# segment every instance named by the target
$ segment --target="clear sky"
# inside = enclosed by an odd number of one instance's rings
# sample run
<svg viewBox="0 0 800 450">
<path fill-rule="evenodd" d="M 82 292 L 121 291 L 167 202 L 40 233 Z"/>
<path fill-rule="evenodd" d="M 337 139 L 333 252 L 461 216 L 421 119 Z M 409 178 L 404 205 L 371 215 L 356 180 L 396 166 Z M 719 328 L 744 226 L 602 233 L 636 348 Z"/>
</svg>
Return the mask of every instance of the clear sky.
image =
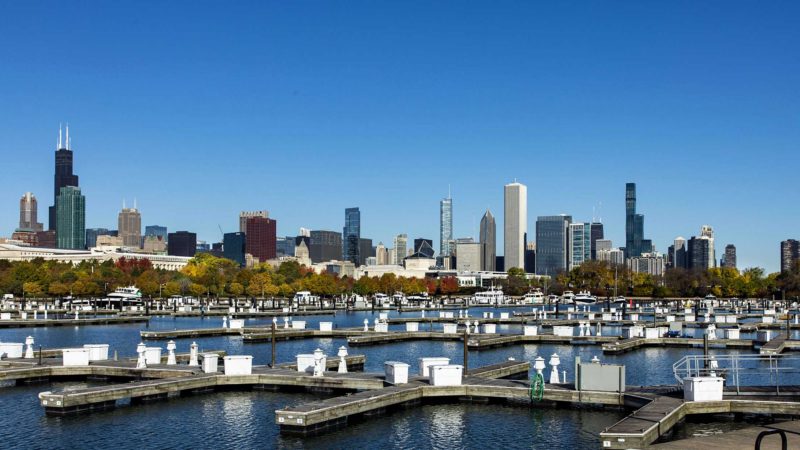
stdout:
<svg viewBox="0 0 800 450">
<path fill-rule="evenodd" d="M 536 216 L 568 213 L 578 220 L 591 220 L 595 205 L 615 245 L 624 245 L 624 183 L 632 180 L 638 184 L 639 212 L 645 214 L 645 233 L 662 252 L 677 235 L 691 237 L 706 223 L 715 227 L 719 257 L 725 244 L 737 245 L 740 265 L 779 269 L 779 240 L 800 237 L 797 176 L 800 133 L 800 1 L 717 1 L 385 2 L 177 2 L 2 2 L 0 15 L 0 235 L 9 235 L 17 225 L 19 197 L 27 190 L 38 196 L 40 220 L 46 224 L 47 206 L 52 203 L 53 159 L 59 122 L 70 123 L 76 170 L 87 201 L 87 227 L 115 228 L 121 200 L 137 198 L 143 223 L 196 231 L 202 240 L 219 241 L 218 224 L 227 232 L 237 230 L 239 210 L 267 209 L 278 222 L 279 235 L 296 235 L 299 227 L 342 231 L 345 207 L 360 206 L 363 236 L 390 244 L 394 234 L 433 238 L 438 249 L 438 202 L 452 185 L 455 236 L 476 236 L 481 214 L 489 207 L 498 219 L 498 254 L 502 253 L 503 185 L 516 179 L 528 185 L 529 236 L 534 236 Z"/>
</svg>

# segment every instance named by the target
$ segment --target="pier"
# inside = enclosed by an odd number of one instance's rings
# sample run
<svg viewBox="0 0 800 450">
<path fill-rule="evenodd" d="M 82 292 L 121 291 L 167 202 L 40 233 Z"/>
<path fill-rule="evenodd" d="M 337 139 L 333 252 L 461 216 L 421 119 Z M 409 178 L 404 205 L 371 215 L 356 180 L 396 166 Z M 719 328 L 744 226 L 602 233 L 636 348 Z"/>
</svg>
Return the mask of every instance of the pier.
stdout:
<svg viewBox="0 0 800 450">
<path fill-rule="evenodd" d="M 80 314 L 78 319 L 71 318 L 53 319 L 22 319 L 0 320 L 0 328 L 14 328 L 37 327 L 68 326 L 108 325 L 136 323 L 144 323 L 149 321 L 149 317 L 141 316 L 124 316 L 80 318 Z"/>
</svg>

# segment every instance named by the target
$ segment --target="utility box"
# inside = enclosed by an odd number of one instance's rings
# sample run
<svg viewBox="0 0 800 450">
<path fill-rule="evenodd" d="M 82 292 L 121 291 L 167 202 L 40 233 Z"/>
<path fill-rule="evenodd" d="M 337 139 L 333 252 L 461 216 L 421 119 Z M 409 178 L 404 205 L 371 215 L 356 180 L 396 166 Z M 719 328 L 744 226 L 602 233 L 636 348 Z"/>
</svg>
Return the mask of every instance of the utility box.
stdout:
<svg viewBox="0 0 800 450">
<path fill-rule="evenodd" d="M 90 353 L 89 349 L 81 348 L 74 348 L 70 349 L 62 349 L 63 359 L 63 366 L 89 366 L 89 361 Z"/>
<path fill-rule="evenodd" d="M 333 323 L 331 322 L 320 322 L 319 325 L 320 331 L 327 332 L 331 332 L 333 329 Z"/>
<path fill-rule="evenodd" d="M 524 325 L 523 330 L 523 335 L 526 336 L 534 336 L 538 335 L 538 326 L 536 325 Z"/>
<path fill-rule="evenodd" d="M 731 328 L 725 330 L 725 337 L 728 339 L 740 339 L 740 329 L 738 328 Z"/>
<path fill-rule="evenodd" d="M 306 328 L 306 321 L 300 321 L 294 320 L 296 321 L 292 321 L 291 327 L 293 328 L 291 329 L 299 329 L 301 330 Z"/>
<path fill-rule="evenodd" d="M 22 358 L 23 354 L 23 343 L 0 343 L 0 357 L 9 358 Z"/>
<path fill-rule="evenodd" d="M 574 334 L 574 327 L 570 326 L 553 326 L 553 335 L 555 336 L 566 337 L 572 337 Z"/>
<path fill-rule="evenodd" d="M 313 354 L 296 354 L 297 367 L 297 371 L 307 373 L 313 373 L 315 363 Z"/>
<path fill-rule="evenodd" d="M 483 325 L 483 332 L 486 334 L 495 334 L 496 332 L 496 324 L 491 323 L 487 323 Z"/>
<path fill-rule="evenodd" d="M 102 361 L 108 359 L 109 348 L 109 344 L 86 344 L 82 347 L 89 350 L 89 361 Z"/>
<path fill-rule="evenodd" d="M 386 382 L 392 384 L 404 384 L 408 383 L 408 377 L 409 365 L 406 363 L 394 361 L 387 361 L 384 365 Z"/>
<path fill-rule="evenodd" d="M 457 324 L 453 323 L 444 323 L 443 326 L 443 332 L 446 334 L 453 334 L 457 333 Z"/>
<path fill-rule="evenodd" d="M 575 357 L 576 390 L 582 390 L 608 392 L 617 392 L 621 393 L 625 392 L 625 366 L 616 364 L 588 363 L 582 363 L 580 357 Z"/>
<path fill-rule="evenodd" d="M 145 352 L 145 360 L 147 365 L 154 365 L 161 364 L 161 359 L 162 349 L 159 347 L 146 347 Z"/>
<path fill-rule="evenodd" d="M 218 361 L 219 355 L 215 353 L 204 353 L 200 355 L 202 358 L 202 371 L 205 373 L 216 373 L 218 369 Z"/>
<path fill-rule="evenodd" d="M 242 329 L 244 326 L 244 319 L 231 319 L 229 322 L 229 328 L 232 329 Z"/>
<path fill-rule="evenodd" d="M 224 357 L 224 371 L 225 375 L 248 375 L 252 374 L 252 363 L 253 357 L 249 355 L 233 355 Z"/>
<path fill-rule="evenodd" d="M 434 365 L 430 367 L 430 383 L 434 386 L 460 386 L 462 383 L 463 365 Z"/>
<path fill-rule="evenodd" d="M 407 333 L 408 332 L 415 332 L 419 331 L 419 323 L 417 322 L 407 322 L 405 325 Z"/>
<path fill-rule="evenodd" d="M 430 376 L 429 367 L 435 365 L 449 365 L 450 359 L 446 357 L 424 357 L 419 359 L 419 375 L 426 377 Z"/>
<path fill-rule="evenodd" d="M 703 377 L 688 377 L 684 378 L 684 401 L 721 401 L 723 397 L 724 378 L 713 376 L 705 376 Z"/>
<path fill-rule="evenodd" d="M 678 321 L 674 321 L 669 323 L 669 331 L 671 332 L 675 332 L 682 333 L 683 329 L 683 322 Z"/>
<path fill-rule="evenodd" d="M 500 318 L 503 319 L 509 319 L 510 316 L 508 312 L 501 312 L 500 314 Z"/>
</svg>

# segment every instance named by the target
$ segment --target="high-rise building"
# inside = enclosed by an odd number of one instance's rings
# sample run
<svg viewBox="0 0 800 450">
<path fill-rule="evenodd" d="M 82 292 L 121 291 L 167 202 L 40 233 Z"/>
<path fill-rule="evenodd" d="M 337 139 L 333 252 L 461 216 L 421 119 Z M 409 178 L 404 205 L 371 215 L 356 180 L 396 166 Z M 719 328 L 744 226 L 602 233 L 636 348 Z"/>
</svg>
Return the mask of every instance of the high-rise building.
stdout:
<svg viewBox="0 0 800 450">
<path fill-rule="evenodd" d="M 123 201 L 123 207 L 118 216 L 118 234 L 123 240 L 123 245 L 127 247 L 138 248 L 141 246 L 141 215 L 136 206 L 134 201 L 134 208 L 126 208 Z"/>
<path fill-rule="evenodd" d="M 598 239 L 595 243 L 595 247 L 596 251 L 607 250 L 611 250 L 613 246 L 612 240 L 600 239 Z"/>
<path fill-rule="evenodd" d="M 527 187 L 521 183 L 516 182 L 505 185 L 504 192 L 504 260 L 506 271 L 511 268 L 524 268 L 524 255 L 526 239 L 527 225 Z M 537 249 L 540 248 L 537 241 Z"/>
<path fill-rule="evenodd" d="M 145 227 L 145 232 L 144 237 L 152 236 L 161 237 L 164 242 L 166 242 L 168 237 L 168 232 L 167 227 L 163 226 L 155 225 L 150 225 Z"/>
<path fill-rule="evenodd" d="M 234 232 L 232 233 L 225 233 L 223 236 L 223 254 L 225 258 L 235 261 L 241 266 L 245 266 L 246 240 L 245 233 L 239 232 Z"/>
<path fill-rule="evenodd" d="M 59 194 L 56 198 L 56 214 L 57 220 L 56 229 L 57 247 L 63 249 L 85 249 L 85 198 L 81 193 L 80 188 L 72 186 L 61 187 Z"/>
<path fill-rule="evenodd" d="M 628 269 L 634 273 L 644 273 L 656 276 L 663 276 L 666 266 L 666 259 L 661 255 L 657 253 L 644 253 L 638 257 L 634 257 L 627 259 Z"/>
<path fill-rule="evenodd" d="M 356 266 L 361 265 L 360 250 L 360 212 L 358 207 L 345 208 L 345 223 L 342 234 L 343 252 L 342 252 L 344 260 L 352 262 Z"/>
<path fill-rule="evenodd" d="M 42 231 L 44 225 L 38 222 L 38 203 L 36 197 L 30 192 L 26 192 L 20 200 L 20 211 L 19 230 L 28 230 L 33 232 Z"/>
<path fill-rule="evenodd" d="M 535 242 L 529 242 L 526 244 L 525 257 L 525 265 L 524 269 L 526 273 L 535 273 L 536 263 L 536 247 Z"/>
<path fill-rule="evenodd" d="M 250 254 L 261 262 L 276 258 L 277 254 L 277 228 L 275 219 L 266 218 L 259 216 L 247 217 L 246 226 L 246 253 Z"/>
<path fill-rule="evenodd" d="M 194 257 L 197 250 L 197 237 L 196 233 L 185 231 L 178 231 L 170 234 L 169 232 L 167 242 L 168 255 L 175 256 Z"/>
<path fill-rule="evenodd" d="M 790 271 L 800 258 L 800 241 L 793 239 L 787 239 L 789 240 L 782 241 L 780 245 L 781 253 L 781 271 L 783 272 Z"/>
<path fill-rule="evenodd" d="M 536 223 L 536 273 L 540 275 L 545 275 L 554 276 L 560 272 L 568 269 L 570 244 L 569 233 L 569 226 L 572 221 L 572 217 L 565 215 L 558 215 L 556 216 L 539 216 Z"/>
<path fill-rule="evenodd" d="M 724 261 L 721 267 L 725 268 L 729 268 L 736 269 L 737 267 L 736 247 L 732 244 L 728 244 L 725 248 L 723 259 Z"/>
<path fill-rule="evenodd" d="M 433 242 L 431 239 L 417 238 L 414 241 L 414 252 L 424 256 L 428 258 L 433 258 L 435 253 L 433 246 Z"/>
<path fill-rule="evenodd" d="M 480 222 L 479 236 L 479 240 L 481 247 L 481 264 L 480 269 L 484 271 L 496 271 L 496 222 L 491 212 L 487 209 Z"/>
<path fill-rule="evenodd" d="M 69 136 L 69 127 L 67 124 L 66 131 L 66 139 L 62 142 L 62 130 L 59 126 L 59 134 L 55 159 L 54 192 L 54 205 L 49 208 L 49 230 L 57 230 L 57 218 L 56 214 L 57 210 L 57 198 L 61 191 L 61 188 L 70 186 L 75 187 L 79 187 L 79 177 L 73 173 L 73 153 Z"/>
<path fill-rule="evenodd" d="M 504 272 L 505 270 L 504 256 L 496 256 L 495 269 L 495 271 L 500 272 Z"/>
<path fill-rule="evenodd" d="M 246 233 L 247 219 L 255 217 L 258 217 L 266 219 L 269 218 L 269 212 L 266 210 L 261 210 L 259 211 L 241 211 L 239 216 L 239 220 L 240 232 Z"/>
<path fill-rule="evenodd" d="M 402 265 L 407 252 L 407 234 L 398 234 L 394 239 L 393 244 L 394 242 L 395 260 L 391 263 L 398 265 Z"/>
<path fill-rule="evenodd" d="M 358 265 L 366 265 L 367 258 L 374 256 L 374 248 L 372 245 L 372 239 L 364 238 L 359 238 L 359 255 L 360 261 Z"/>
<path fill-rule="evenodd" d="M 481 244 L 477 243 L 470 239 L 468 240 L 463 240 L 459 239 L 456 244 L 456 270 L 459 272 L 476 272 L 481 270 Z"/>
<path fill-rule="evenodd" d="M 591 249 L 591 260 L 597 260 L 596 253 L 597 250 L 596 245 L 596 241 L 604 239 L 604 228 L 602 222 L 592 222 L 590 227 Z"/>
<path fill-rule="evenodd" d="M 569 224 L 569 236 L 570 246 L 568 270 L 571 270 L 579 266 L 584 262 L 591 259 L 591 238 L 590 234 L 591 228 L 591 223 L 576 222 Z"/>
<path fill-rule="evenodd" d="M 104 235 L 111 236 L 110 230 L 103 228 L 87 228 L 85 231 L 85 243 L 87 250 L 96 246 L 98 236 L 102 236 Z"/>
<path fill-rule="evenodd" d="M 598 261 L 604 261 L 609 263 L 612 265 L 623 265 L 625 262 L 624 252 L 618 248 L 611 248 L 605 249 L 598 249 L 597 252 Z"/>
<path fill-rule="evenodd" d="M 163 254 L 167 252 L 167 246 L 166 239 L 161 236 L 157 235 L 152 235 L 150 236 L 144 236 L 143 241 L 142 248 L 145 253 Z"/>
<path fill-rule="evenodd" d="M 636 183 L 626 183 L 626 247 L 625 249 L 626 257 L 632 257 L 639 256 L 643 253 L 653 251 L 652 245 L 651 241 L 644 239 L 644 215 L 636 213 Z"/>
<path fill-rule="evenodd" d="M 453 255 L 455 249 L 454 248 L 452 216 L 452 199 L 449 193 L 448 197 L 441 200 L 440 203 L 440 256 L 444 257 Z"/>
<path fill-rule="evenodd" d="M 376 265 L 384 265 L 389 264 L 388 256 L 388 252 L 383 243 L 380 241 L 376 247 L 375 255 L 376 259 Z"/>
<path fill-rule="evenodd" d="M 339 232 L 319 230 L 310 231 L 309 246 L 310 257 L 313 263 L 317 263 L 335 260 L 342 260 L 342 236 Z"/>
<path fill-rule="evenodd" d="M 285 256 L 295 256 L 296 242 L 296 237 L 287 236 L 285 237 L 277 238 L 276 245 L 276 251 L 278 257 Z"/>
<path fill-rule="evenodd" d="M 669 247 L 668 254 L 668 262 L 670 267 L 675 268 L 688 268 L 688 252 L 686 239 L 682 237 L 676 237 L 672 246 Z"/>
<path fill-rule="evenodd" d="M 712 267 L 716 267 L 716 255 L 714 241 L 715 243 L 714 237 L 714 233 L 713 228 L 709 225 L 703 225 L 701 228 L 701 234 L 700 232 L 701 237 L 705 237 L 709 239 L 709 245 L 710 245 L 708 258 L 712 261 Z"/>
<path fill-rule="evenodd" d="M 715 261 L 713 255 L 713 238 L 706 236 L 695 236 L 689 239 L 688 244 L 687 261 L 689 269 L 700 270 L 706 270 L 715 266 Z"/>
</svg>

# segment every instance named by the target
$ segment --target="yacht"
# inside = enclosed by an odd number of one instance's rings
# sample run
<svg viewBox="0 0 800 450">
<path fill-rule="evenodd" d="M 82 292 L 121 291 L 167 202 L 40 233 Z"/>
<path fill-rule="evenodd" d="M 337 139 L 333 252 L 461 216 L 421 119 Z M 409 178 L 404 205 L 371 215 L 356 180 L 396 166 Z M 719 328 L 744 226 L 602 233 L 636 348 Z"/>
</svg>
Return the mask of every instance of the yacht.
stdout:
<svg viewBox="0 0 800 450">
<path fill-rule="evenodd" d="M 590 291 L 586 290 L 581 290 L 578 294 L 574 296 L 573 300 L 576 305 L 587 305 L 596 304 L 597 300 L 595 296 L 591 295 Z"/>
<path fill-rule="evenodd" d="M 568 304 L 573 302 L 575 296 L 573 292 L 568 290 L 564 291 L 561 297 L 562 302 Z"/>
<path fill-rule="evenodd" d="M 376 293 L 373 300 L 375 307 L 393 307 L 392 298 L 382 293 Z"/>
<path fill-rule="evenodd" d="M 119 287 L 113 292 L 107 295 L 109 298 L 114 299 L 132 300 L 133 299 L 141 299 L 142 295 L 140 289 L 134 286 L 130 286 L 126 287 Z"/>
<path fill-rule="evenodd" d="M 505 303 L 505 297 L 503 293 L 502 289 L 496 289 L 493 287 L 488 291 L 478 292 L 477 291 L 473 297 L 473 303 L 479 305 L 496 305 Z"/>
<path fill-rule="evenodd" d="M 551 304 L 559 303 L 560 301 L 560 297 L 554 294 L 550 294 L 547 298 L 548 299 L 548 303 Z"/>
<path fill-rule="evenodd" d="M 319 296 L 312 295 L 310 291 L 298 291 L 295 295 L 293 299 L 293 305 L 316 305 L 319 300 Z"/>
<path fill-rule="evenodd" d="M 523 304 L 544 304 L 545 300 L 545 296 L 540 289 L 536 289 L 532 291 L 527 293 L 526 293 L 523 299 Z"/>
<path fill-rule="evenodd" d="M 611 303 L 618 304 L 623 304 L 627 302 L 627 299 L 623 296 L 616 296 L 618 297 L 614 297 L 611 301 Z"/>
<path fill-rule="evenodd" d="M 421 293 L 412 295 L 408 297 L 407 298 L 408 302 L 413 302 L 418 304 L 427 302 L 429 301 L 429 297 L 426 291 Z"/>
</svg>

